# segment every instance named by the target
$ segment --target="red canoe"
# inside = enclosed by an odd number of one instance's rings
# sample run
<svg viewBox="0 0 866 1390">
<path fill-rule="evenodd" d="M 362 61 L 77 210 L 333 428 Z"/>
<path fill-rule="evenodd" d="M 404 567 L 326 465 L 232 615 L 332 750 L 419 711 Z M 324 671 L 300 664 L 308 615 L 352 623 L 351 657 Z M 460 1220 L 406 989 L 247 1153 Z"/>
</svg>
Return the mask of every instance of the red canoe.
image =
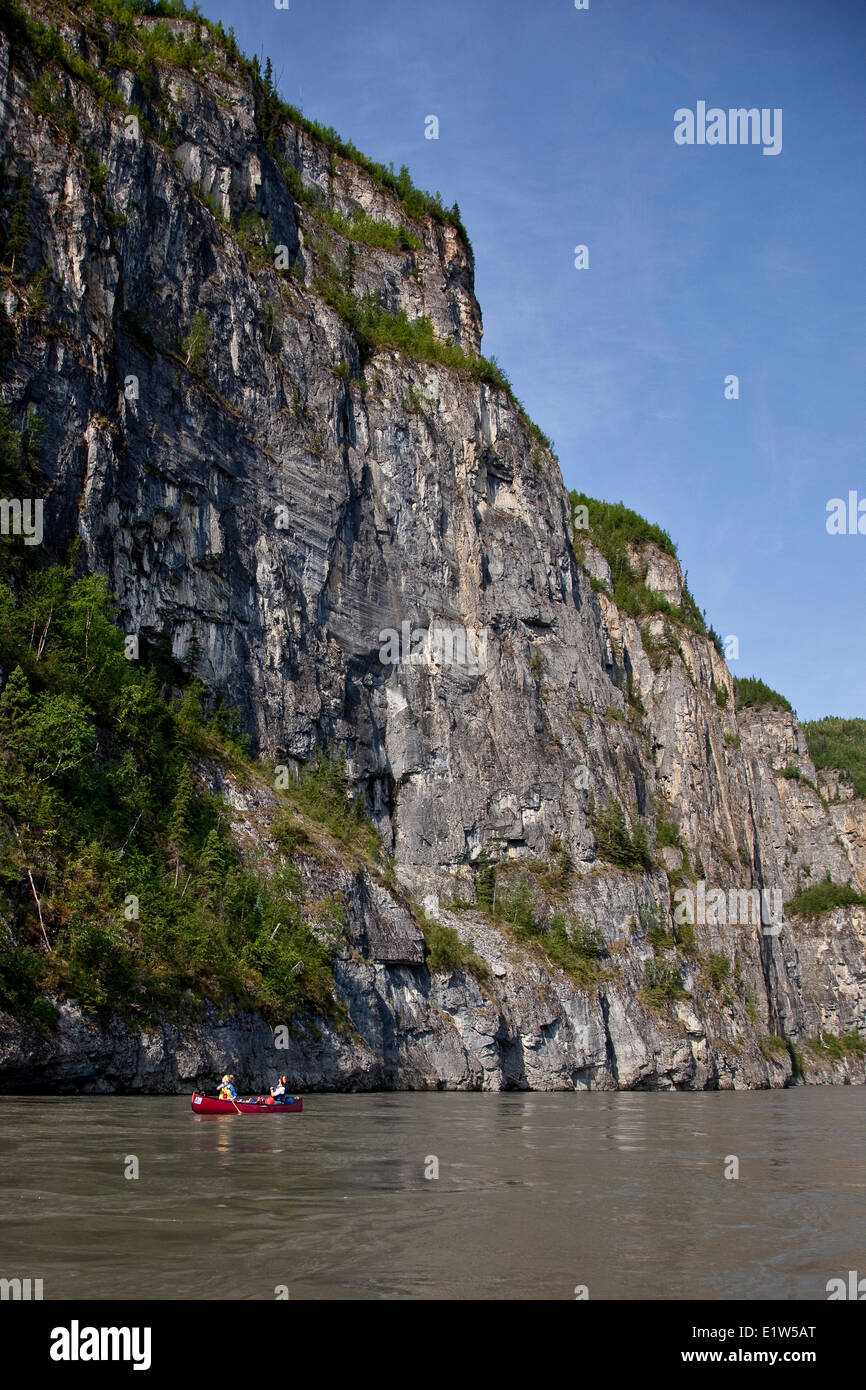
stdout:
<svg viewBox="0 0 866 1390">
<path fill-rule="evenodd" d="M 297 1098 L 287 1103 L 271 1103 L 243 1100 L 225 1101 L 196 1093 L 192 1093 L 192 1110 L 200 1114 L 256 1114 L 263 1113 L 270 1114 L 297 1113 L 302 1111 L 303 1105 L 301 1098 Z"/>
</svg>

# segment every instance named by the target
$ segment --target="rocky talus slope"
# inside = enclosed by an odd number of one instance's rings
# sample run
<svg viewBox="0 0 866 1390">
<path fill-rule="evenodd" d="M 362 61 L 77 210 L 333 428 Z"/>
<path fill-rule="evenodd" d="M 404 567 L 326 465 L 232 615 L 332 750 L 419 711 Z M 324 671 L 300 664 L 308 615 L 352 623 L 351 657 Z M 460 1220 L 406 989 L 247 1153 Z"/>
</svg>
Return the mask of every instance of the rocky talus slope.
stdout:
<svg viewBox="0 0 866 1390">
<path fill-rule="evenodd" d="M 664 610 L 635 617 L 615 604 L 613 576 L 592 532 L 575 532 L 557 461 L 496 377 L 369 341 L 345 305 L 371 299 L 390 315 L 428 316 L 436 339 L 477 355 L 482 331 L 470 248 L 453 220 L 408 215 L 396 192 L 290 119 L 264 138 L 257 88 L 231 61 L 206 75 L 165 61 L 150 82 L 122 65 L 109 69 L 78 13 L 45 4 L 28 11 L 57 23 L 72 51 L 111 80 L 121 99 L 109 103 L 88 78 L 57 67 L 57 110 L 74 111 L 75 129 L 35 108 L 26 64 L 0 32 L 0 155 L 9 178 L 30 176 L 30 260 L 47 268 L 41 309 L 8 278 L 2 294 L 11 335 L 1 393 L 17 420 L 33 407 L 47 424 L 41 455 L 45 552 L 63 556 L 78 535 L 77 566 L 107 576 L 125 631 L 153 644 L 167 631 L 176 660 L 235 703 L 265 765 L 295 769 L 327 745 L 343 748 L 394 865 L 387 874 L 342 862 L 333 844 L 297 856 L 313 891 L 343 895 L 346 929 L 333 967 L 342 1021 L 304 1020 L 278 1050 L 270 1020 L 228 1011 L 195 1024 L 142 1029 L 62 1003 L 59 1030 L 43 1036 L 7 1019 L 0 1026 L 0 1086 L 179 1091 L 230 1068 L 244 1087 L 284 1069 L 295 1088 L 737 1088 L 787 1085 L 795 1068 L 808 1081 L 865 1081 L 857 1051 L 835 1060 L 807 1050 L 810 1038 L 866 1032 L 866 908 L 840 907 L 818 919 L 726 920 L 753 889 L 775 905 L 825 877 L 866 892 L 865 806 L 816 773 L 794 716 L 781 709 L 736 709 L 731 672 L 699 624 L 673 624 Z M 203 766 L 229 807 L 237 843 L 275 848 L 267 779 L 252 788 Z M 518 929 L 516 903 L 530 901 L 536 922 L 557 913 L 594 943 L 583 975 L 559 967 L 538 933 Z M 630 574 L 677 610 L 684 598 L 678 562 L 649 541 L 632 546 Z M 598 815 L 618 802 L 630 833 L 645 827 L 650 858 L 635 867 L 615 864 L 599 844 Z M 725 893 L 726 909 L 678 933 L 673 912 L 700 883 Z M 431 971 L 424 934 L 450 926 L 478 958 Z M 210 50 L 214 33 L 192 21 L 170 21 L 172 30 Z M 383 632 L 429 635 L 383 661 Z M 429 639 L 443 629 L 469 642 L 470 661 Z M 493 878 L 502 913 L 479 888 Z"/>
</svg>

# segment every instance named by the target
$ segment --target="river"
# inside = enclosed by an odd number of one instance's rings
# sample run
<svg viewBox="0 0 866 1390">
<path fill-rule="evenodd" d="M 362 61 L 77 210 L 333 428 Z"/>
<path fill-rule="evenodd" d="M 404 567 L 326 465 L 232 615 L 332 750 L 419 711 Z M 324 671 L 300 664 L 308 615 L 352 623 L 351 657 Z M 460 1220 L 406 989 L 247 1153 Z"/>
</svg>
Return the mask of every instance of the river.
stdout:
<svg viewBox="0 0 866 1390">
<path fill-rule="evenodd" d="M 827 1280 L 866 1265 L 866 1089 L 800 1087 L 785 1091 L 741 1093 L 392 1093 L 306 1096 L 303 1115 L 204 1117 L 192 1115 L 188 1097 L 0 1097 L 0 1277 L 42 1278 L 45 1299 L 273 1299 L 278 1288 L 292 1299 L 571 1298 L 584 1286 L 590 1299 L 826 1299 Z"/>
</svg>

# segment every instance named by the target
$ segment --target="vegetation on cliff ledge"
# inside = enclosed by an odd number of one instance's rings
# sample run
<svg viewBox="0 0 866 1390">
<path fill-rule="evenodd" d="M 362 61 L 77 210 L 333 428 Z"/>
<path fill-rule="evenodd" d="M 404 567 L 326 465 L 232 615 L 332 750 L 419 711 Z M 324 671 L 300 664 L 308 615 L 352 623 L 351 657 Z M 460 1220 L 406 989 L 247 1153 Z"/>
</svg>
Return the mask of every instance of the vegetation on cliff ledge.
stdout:
<svg viewBox="0 0 866 1390">
<path fill-rule="evenodd" d="M 208 791 L 202 770 L 217 765 L 247 785 L 263 784 L 263 769 L 251 760 L 232 714 L 218 699 L 207 702 L 200 683 L 183 681 L 166 646 L 157 642 L 136 661 L 126 660 L 124 636 L 115 625 L 111 601 L 101 576 L 74 580 L 68 570 L 58 567 L 35 573 L 19 594 L 0 583 L 0 917 L 0 1007 L 24 1019 L 48 1025 L 55 1013 L 45 994 L 75 997 L 89 1010 L 115 1010 L 146 1024 L 176 1013 L 194 1014 L 205 1000 L 261 1009 L 283 1022 L 305 1007 L 335 1012 L 331 958 L 343 931 L 342 908 L 334 899 L 310 901 L 293 851 L 305 840 L 304 817 L 341 842 L 349 862 L 379 849 L 374 830 L 346 799 L 345 765 L 323 757 L 284 793 L 271 831 L 284 853 L 276 866 L 241 858 L 230 831 L 226 801 Z"/>
<path fill-rule="evenodd" d="M 738 677 L 734 680 L 736 704 L 737 708 L 765 708 L 785 710 L 793 713 L 793 709 L 789 701 L 759 678 L 753 677 Z"/>
<path fill-rule="evenodd" d="M 636 551 L 650 543 L 673 560 L 677 558 L 676 547 L 667 532 L 646 520 L 623 504 L 600 501 L 575 490 L 570 493 L 574 540 L 579 559 L 581 539 L 587 538 L 599 549 L 610 567 L 614 601 L 621 612 L 639 620 L 657 614 L 669 619 L 674 625 L 685 626 L 714 641 L 721 652 L 720 639 L 708 627 L 684 579 L 680 603 L 674 603 L 646 585 L 647 562 L 637 558 Z M 646 634 L 648 653 L 652 661 L 654 655 L 652 639 Z M 586 519 L 586 525 L 579 525 L 579 519 Z"/>
<path fill-rule="evenodd" d="M 564 970 L 581 989 L 592 989 L 603 976 L 600 960 L 607 954 L 603 938 L 597 926 L 582 918 L 569 914 L 557 905 L 573 871 L 569 855 L 563 852 L 555 869 L 543 861 L 530 861 L 520 868 L 510 864 L 492 862 L 485 851 L 478 862 L 476 881 L 477 907 L 494 926 L 511 934 L 520 942 L 542 953 L 550 966 Z"/>
<path fill-rule="evenodd" d="M 677 549 L 668 533 L 624 505 L 597 500 L 574 489 L 569 494 L 574 547 L 578 560 L 583 561 L 582 540 L 589 540 L 603 555 L 611 571 L 612 597 L 620 612 L 640 621 L 643 647 L 654 670 L 670 663 L 671 656 L 679 650 L 678 630 L 685 628 L 712 642 L 721 657 L 725 655 L 723 642 L 693 598 L 684 574 L 680 602 L 675 604 L 663 594 L 647 586 L 648 560 L 639 556 L 642 548 L 649 545 L 676 561 Z M 866 721 L 820 721 L 821 729 L 815 724 L 815 741 L 823 756 L 838 759 L 820 766 L 859 767 L 862 771 L 861 786 L 866 787 L 866 734 L 853 728 L 841 729 L 828 726 L 861 724 L 866 731 Z M 779 709 L 794 712 L 789 701 L 757 677 L 734 678 L 736 707 Z M 665 619 L 662 637 L 653 634 L 645 620 L 655 617 Z M 727 704 L 727 690 L 715 688 L 716 702 L 723 710 Z M 593 588 L 607 588 L 591 576 Z"/>
<path fill-rule="evenodd" d="M 858 718 L 846 719 L 831 716 L 801 725 L 806 738 L 810 756 L 817 770 L 838 770 L 842 775 L 842 780 L 850 783 L 854 796 L 866 798 L 866 719 Z"/>
<path fill-rule="evenodd" d="M 866 907 L 866 897 L 850 886 L 837 884 L 831 881 L 828 876 L 824 881 L 812 885 L 796 894 L 794 898 L 784 904 L 785 913 L 789 916 L 818 916 L 839 907 L 857 906 Z"/>
</svg>

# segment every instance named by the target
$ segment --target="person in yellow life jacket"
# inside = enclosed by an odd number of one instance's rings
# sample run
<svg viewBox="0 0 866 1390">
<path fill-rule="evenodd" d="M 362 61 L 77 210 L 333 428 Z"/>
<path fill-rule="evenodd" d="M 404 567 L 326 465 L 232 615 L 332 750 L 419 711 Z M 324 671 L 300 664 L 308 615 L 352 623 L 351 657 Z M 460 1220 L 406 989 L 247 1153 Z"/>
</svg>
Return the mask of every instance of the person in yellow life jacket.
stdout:
<svg viewBox="0 0 866 1390">
<path fill-rule="evenodd" d="M 219 1100 L 232 1100 L 236 1099 L 237 1093 L 233 1084 L 234 1079 L 233 1075 L 225 1074 L 222 1079 L 222 1083 L 218 1095 Z"/>
</svg>

